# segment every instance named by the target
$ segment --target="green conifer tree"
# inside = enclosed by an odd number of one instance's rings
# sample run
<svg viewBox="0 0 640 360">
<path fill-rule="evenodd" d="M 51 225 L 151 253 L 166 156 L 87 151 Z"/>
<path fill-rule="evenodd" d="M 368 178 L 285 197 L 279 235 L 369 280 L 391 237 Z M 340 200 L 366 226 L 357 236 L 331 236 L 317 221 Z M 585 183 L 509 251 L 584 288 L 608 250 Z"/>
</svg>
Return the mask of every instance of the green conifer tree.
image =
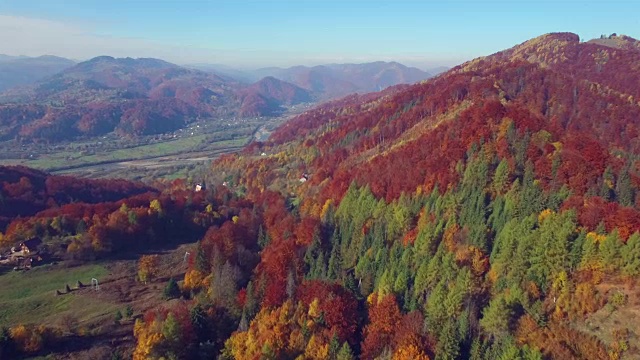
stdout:
<svg viewBox="0 0 640 360">
<path fill-rule="evenodd" d="M 353 353 L 351 348 L 347 342 L 344 342 L 338 353 L 336 357 L 337 360 L 355 360 L 355 357 Z"/>
</svg>

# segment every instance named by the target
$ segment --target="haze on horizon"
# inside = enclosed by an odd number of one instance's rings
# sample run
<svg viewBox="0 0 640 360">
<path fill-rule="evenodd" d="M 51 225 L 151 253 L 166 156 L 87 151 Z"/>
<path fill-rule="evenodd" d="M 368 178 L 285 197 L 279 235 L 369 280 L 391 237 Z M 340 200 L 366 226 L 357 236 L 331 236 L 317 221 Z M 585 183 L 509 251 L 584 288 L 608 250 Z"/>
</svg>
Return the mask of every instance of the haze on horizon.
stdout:
<svg viewBox="0 0 640 360">
<path fill-rule="evenodd" d="M 102 54 L 118 57 L 154 57 L 181 64 L 222 64 L 237 68 L 255 68 L 269 66 L 315 65 L 329 63 L 352 63 L 376 61 L 395 61 L 425 69 L 440 66 L 452 66 L 476 57 L 490 54 L 544 33 L 563 31 L 574 32 L 586 40 L 615 32 L 638 38 L 640 34 L 640 3 L 632 1 L 614 1 L 606 2 L 589 0 L 541 1 L 478 1 L 462 0 L 442 1 L 314 0 L 236 1 L 222 0 L 218 1 L 66 0 L 0 0 L 0 54 L 29 56 L 54 55 L 82 61 Z"/>
</svg>

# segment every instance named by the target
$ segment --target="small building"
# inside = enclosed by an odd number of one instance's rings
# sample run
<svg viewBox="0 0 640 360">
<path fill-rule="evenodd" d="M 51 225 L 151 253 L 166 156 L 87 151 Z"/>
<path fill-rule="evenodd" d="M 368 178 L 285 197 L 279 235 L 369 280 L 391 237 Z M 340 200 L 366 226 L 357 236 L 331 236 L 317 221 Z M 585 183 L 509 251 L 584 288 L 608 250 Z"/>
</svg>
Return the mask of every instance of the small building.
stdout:
<svg viewBox="0 0 640 360">
<path fill-rule="evenodd" d="M 38 247 L 42 244 L 42 240 L 38 238 L 34 238 L 29 240 L 25 241 L 19 245 L 19 247 L 20 251 L 24 254 L 28 254 L 34 251 L 37 251 Z"/>
<path fill-rule="evenodd" d="M 308 174 L 304 173 L 300 178 L 299 181 L 302 183 L 306 182 L 309 178 Z"/>
<path fill-rule="evenodd" d="M 42 244 L 42 240 L 38 238 L 34 238 L 21 243 L 16 247 L 11 247 L 11 253 L 6 256 L 6 259 L 0 259 L 0 265 L 16 265 L 13 270 L 26 270 L 31 269 L 35 258 L 37 262 L 43 260 L 39 254 L 39 248 Z"/>
</svg>

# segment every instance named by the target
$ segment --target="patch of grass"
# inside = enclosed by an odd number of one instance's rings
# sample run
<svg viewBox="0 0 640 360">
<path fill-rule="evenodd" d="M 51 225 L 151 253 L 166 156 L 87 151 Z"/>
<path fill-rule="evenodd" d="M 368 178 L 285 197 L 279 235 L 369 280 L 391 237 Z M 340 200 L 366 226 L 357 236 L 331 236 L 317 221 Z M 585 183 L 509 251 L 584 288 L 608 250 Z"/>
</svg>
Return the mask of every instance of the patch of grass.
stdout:
<svg viewBox="0 0 640 360">
<path fill-rule="evenodd" d="M 70 268 L 53 265 L 38 267 L 26 272 L 10 272 L 0 276 L 0 325 L 13 325 L 21 323 L 49 323 L 52 318 L 56 318 L 62 314 L 71 311 L 79 319 L 84 319 L 109 312 L 111 305 L 74 292 L 60 296 L 55 295 L 56 288 L 63 292 L 66 284 L 74 287 L 78 279 L 85 284 L 90 284 L 91 278 L 103 278 L 108 274 L 108 270 L 102 266 L 93 264 Z"/>
<path fill-rule="evenodd" d="M 204 134 L 151 144 L 100 152 L 92 155 L 82 155 L 81 152 L 74 152 L 62 151 L 41 156 L 39 159 L 23 162 L 28 166 L 45 170 L 53 170 L 73 166 L 91 166 L 89 165 L 108 162 L 136 160 L 182 154 L 197 151 L 209 151 L 228 148 L 242 147 L 247 142 L 249 138 L 245 137 L 234 139 L 215 141 L 210 141 L 210 135 Z"/>
</svg>

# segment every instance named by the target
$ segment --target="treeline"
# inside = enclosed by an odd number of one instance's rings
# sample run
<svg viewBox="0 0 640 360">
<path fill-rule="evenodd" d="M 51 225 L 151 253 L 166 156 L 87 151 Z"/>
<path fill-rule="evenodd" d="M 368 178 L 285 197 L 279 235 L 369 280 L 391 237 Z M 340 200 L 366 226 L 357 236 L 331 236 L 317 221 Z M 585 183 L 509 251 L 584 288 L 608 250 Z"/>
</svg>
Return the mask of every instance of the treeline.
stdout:
<svg viewBox="0 0 640 360">
<path fill-rule="evenodd" d="M 4 231 L 6 226 L 17 217 L 30 217 L 41 211 L 77 202 L 92 204 L 117 201 L 133 195 L 149 192 L 154 193 L 158 190 L 148 185 L 119 179 L 99 180 L 85 179 L 68 176 L 55 176 L 37 170 L 19 166 L 0 166 L 0 225 L 0 231 Z"/>
</svg>

